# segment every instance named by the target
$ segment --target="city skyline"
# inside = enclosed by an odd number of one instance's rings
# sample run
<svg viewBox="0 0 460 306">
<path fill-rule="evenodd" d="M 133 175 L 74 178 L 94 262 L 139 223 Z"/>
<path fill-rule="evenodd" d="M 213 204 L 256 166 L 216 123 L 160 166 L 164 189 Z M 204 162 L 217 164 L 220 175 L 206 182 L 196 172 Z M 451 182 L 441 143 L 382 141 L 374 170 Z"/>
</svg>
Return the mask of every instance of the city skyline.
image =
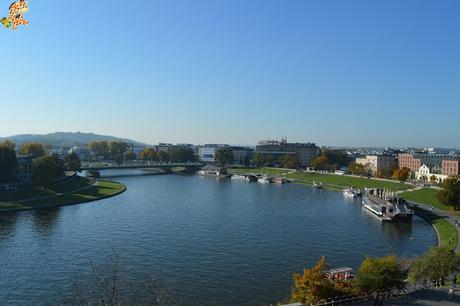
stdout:
<svg viewBox="0 0 460 306">
<path fill-rule="evenodd" d="M 439 3 L 418 1 L 374 3 L 355 1 L 330 3 L 295 1 L 282 3 L 277 1 L 196 1 L 192 7 L 183 1 L 139 1 L 135 22 L 126 23 L 133 11 L 129 3 L 120 1 L 100 2 L 81 1 L 67 4 L 64 13 L 53 3 L 31 1 L 27 17 L 31 24 L 16 31 L 2 31 L 2 42 L 15 48 L 3 48 L 5 62 L 0 80 L 4 88 L 0 104 L 3 108 L 0 136 L 28 133 L 39 134 L 60 131 L 80 131 L 112 135 L 148 143 L 167 142 L 254 144 L 260 139 L 288 137 L 291 142 L 311 142 L 329 146 L 429 147 L 460 148 L 459 110 L 460 46 L 456 34 L 460 4 L 454 1 Z"/>
</svg>

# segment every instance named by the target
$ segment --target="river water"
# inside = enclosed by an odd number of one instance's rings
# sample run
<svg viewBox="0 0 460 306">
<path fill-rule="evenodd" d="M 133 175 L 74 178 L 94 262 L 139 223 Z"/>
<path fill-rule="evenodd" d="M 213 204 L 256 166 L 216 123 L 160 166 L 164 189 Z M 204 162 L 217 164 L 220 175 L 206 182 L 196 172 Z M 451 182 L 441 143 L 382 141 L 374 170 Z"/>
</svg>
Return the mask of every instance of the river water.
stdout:
<svg viewBox="0 0 460 306">
<path fill-rule="evenodd" d="M 412 224 L 383 223 L 362 208 L 359 200 L 345 199 L 341 193 L 313 189 L 295 184 L 269 185 L 215 179 L 196 176 L 159 175 L 155 176 L 125 176 L 115 179 L 127 185 L 128 191 L 116 197 L 91 203 L 48 210 L 0 214 L 0 305 L 34 305 L 57 304 L 71 292 L 72 279 L 90 281 L 90 263 L 96 267 L 104 267 L 109 255 L 117 254 L 120 269 L 136 282 L 144 283 L 154 275 L 161 275 L 166 279 L 175 299 L 184 305 L 261 305 L 281 301 L 289 295 L 292 273 L 301 272 L 304 267 L 312 265 L 324 254 L 331 267 L 349 266 L 356 269 L 365 255 L 380 256 L 392 253 L 402 257 L 421 254 L 438 241 L 432 227 L 419 218 L 414 218 Z"/>
</svg>

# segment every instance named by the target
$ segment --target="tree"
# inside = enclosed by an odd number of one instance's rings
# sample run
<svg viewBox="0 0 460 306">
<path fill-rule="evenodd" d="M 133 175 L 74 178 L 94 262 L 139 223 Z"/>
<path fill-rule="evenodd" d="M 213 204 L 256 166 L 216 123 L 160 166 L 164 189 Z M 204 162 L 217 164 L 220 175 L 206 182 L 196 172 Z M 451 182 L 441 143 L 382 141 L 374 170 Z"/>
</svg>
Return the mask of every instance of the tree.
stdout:
<svg viewBox="0 0 460 306">
<path fill-rule="evenodd" d="M 192 148 L 186 147 L 173 147 L 169 152 L 169 160 L 172 162 L 178 163 L 183 162 L 196 161 L 196 157 Z"/>
<path fill-rule="evenodd" d="M 170 159 L 169 155 L 167 151 L 160 151 L 158 152 L 157 153 L 157 159 L 161 162 L 166 162 L 170 161 Z"/>
<path fill-rule="evenodd" d="M 328 158 L 325 156 L 323 155 L 316 158 L 312 161 L 312 165 L 315 170 L 324 170 L 328 168 L 329 162 Z"/>
<path fill-rule="evenodd" d="M 376 293 L 376 305 L 378 301 L 382 306 L 384 297 L 379 300 L 380 293 L 396 288 L 403 288 L 405 285 L 404 281 L 405 281 L 407 275 L 407 271 L 401 267 L 396 256 L 387 256 L 385 257 L 377 258 L 367 257 L 362 263 L 356 277 L 354 285 L 362 292 L 371 293 Z"/>
<path fill-rule="evenodd" d="M 430 178 L 431 183 L 436 183 L 437 178 L 436 175 L 432 175 Z"/>
<path fill-rule="evenodd" d="M 8 182 L 13 180 L 14 173 L 17 166 L 17 159 L 16 155 L 15 146 L 12 142 L 7 141 L 0 144 L 0 182 Z"/>
<path fill-rule="evenodd" d="M 362 176 L 367 175 L 368 171 L 364 165 L 357 163 L 352 163 L 349 167 L 348 172 L 354 175 L 358 175 Z"/>
<path fill-rule="evenodd" d="M 156 158 L 156 153 L 154 149 L 152 148 L 146 148 L 142 150 L 139 155 L 141 160 L 148 161 L 154 161 Z"/>
<path fill-rule="evenodd" d="M 41 186 L 45 188 L 52 188 L 54 185 L 54 181 L 60 177 L 63 173 L 64 169 L 64 164 L 62 160 L 60 160 L 58 156 L 54 154 L 50 155 L 47 155 L 37 158 L 33 161 L 34 176 L 37 183 Z"/>
<path fill-rule="evenodd" d="M 438 281 L 441 277 L 446 278 L 450 273 L 460 272 L 460 255 L 457 254 L 452 250 L 445 247 L 436 247 L 430 249 L 426 254 L 416 259 L 412 264 L 409 271 L 409 280 L 413 283 L 421 281 Z"/>
<path fill-rule="evenodd" d="M 231 148 L 227 147 L 223 148 L 220 148 L 216 149 L 215 154 L 215 159 L 219 165 L 223 167 L 229 164 L 233 161 L 233 152 Z"/>
<path fill-rule="evenodd" d="M 67 155 L 66 155 L 64 159 L 65 169 L 69 171 L 79 171 L 81 167 L 81 162 L 79 156 L 74 152 L 71 153 Z"/>
<path fill-rule="evenodd" d="M 393 178 L 401 182 L 404 182 L 408 180 L 410 176 L 411 171 L 409 168 L 405 167 L 401 168 L 399 168 L 395 170 L 393 174 Z"/>
<path fill-rule="evenodd" d="M 113 141 L 108 144 L 108 149 L 111 160 L 112 159 L 118 163 L 120 163 L 124 161 L 124 157 L 129 147 L 130 146 L 126 143 L 119 141 Z"/>
<path fill-rule="evenodd" d="M 109 154 L 109 146 L 108 142 L 104 141 L 96 142 L 98 141 L 94 141 L 88 144 L 88 146 L 89 151 L 90 151 L 97 157 L 103 157 L 104 159 L 108 158 Z"/>
<path fill-rule="evenodd" d="M 453 176 L 444 180 L 442 184 L 442 190 L 439 192 L 438 197 L 441 202 L 445 205 L 449 206 L 453 206 L 455 210 L 459 210 L 460 208 L 460 176 Z"/>
<path fill-rule="evenodd" d="M 306 305 L 317 303 L 322 300 L 330 297 L 334 297 L 342 294 L 343 292 L 337 287 L 335 283 L 328 279 L 326 272 L 328 268 L 327 262 L 323 256 L 312 269 L 304 269 L 304 274 L 294 274 L 293 277 L 294 284 L 291 293 L 291 302 L 295 303 L 299 302 Z"/>
<path fill-rule="evenodd" d="M 286 155 L 281 156 L 279 161 L 282 168 L 295 169 L 296 169 L 299 167 L 299 163 L 298 158 L 294 155 L 290 154 L 286 154 Z"/>
<path fill-rule="evenodd" d="M 329 164 L 333 165 L 337 169 L 343 167 L 348 167 L 353 159 L 343 150 L 332 150 L 325 148 L 322 149 L 323 154 L 322 155 L 326 156 L 328 158 Z"/>
<path fill-rule="evenodd" d="M 256 152 L 253 156 L 252 162 L 255 167 L 259 168 L 265 165 L 265 160 L 264 156 L 260 152 Z"/>
<path fill-rule="evenodd" d="M 133 152 L 126 152 L 124 157 L 126 161 L 127 160 L 135 160 L 137 159 L 137 155 Z"/>
<path fill-rule="evenodd" d="M 40 157 L 45 155 L 45 150 L 42 144 L 38 143 L 29 143 L 22 145 L 20 149 L 20 154 L 23 155 L 31 156 L 35 158 Z"/>
</svg>

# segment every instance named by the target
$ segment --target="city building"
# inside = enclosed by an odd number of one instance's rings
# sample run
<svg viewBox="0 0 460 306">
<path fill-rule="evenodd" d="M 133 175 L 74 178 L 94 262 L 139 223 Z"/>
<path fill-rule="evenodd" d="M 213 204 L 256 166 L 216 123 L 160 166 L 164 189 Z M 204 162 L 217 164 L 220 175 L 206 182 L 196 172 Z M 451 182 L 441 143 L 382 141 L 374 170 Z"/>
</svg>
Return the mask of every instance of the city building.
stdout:
<svg viewBox="0 0 460 306">
<path fill-rule="evenodd" d="M 33 176 L 33 159 L 31 156 L 19 155 L 17 157 L 17 165 L 16 170 L 14 176 L 15 181 L 22 182 L 28 182 L 32 180 Z"/>
<path fill-rule="evenodd" d="M 432 173 L 431 168 L 424 164 L 415 173 L 415 178 L 419 181 L 425 182 L 442 183 L 448 176 L 440 174 Z"/>
<path fill-rule="evenodd" d="M 366 167 L 372 174 L 381 173 L 387 176 L 391 175 L 391 174 L 397 165 L 396 158 L 391 155 L 367 155 L 366 157 L 356 158 L 355 163 L 360 164 Z"/>
<path fill-rule="evenodd" d="M 460 175 L 460 166 L 459 168 L 460 160 L 458 159 L 454 160 L 443 160 L 442 163 L 442 170 L 441 174 L 447 176 L 451 176 Z"/>
<path fill-rule="evenodd" d="M 286 139 L 282 139 L 281 141 L 270 140 L 266 140 L 260 141 L 256 147 L 256 152 L 265 156 L 278 160 L 282 156 L 288 154 L 295 155 L 298 159 L 299 163 L 302 167 L 306 167 L 311 166 L 313 159 L 319 156 L 320 152 L 320 148 L 314 143 L 288 143 Z"/>
<path fill-rule="evenodd" d="M 398 164 L 400 168 L 406 167 L 410 169 L 413 173 L 419 172 L 420 168 L 424 165 L 430 169 L 430 174 L 441 174 L 449 172 L 447 169 L 452 169 L 452 173 L 455 173 L 455 163 L 451 163 L 448 161 L 458 161 L 459 157 L 456 155 L 451 153 L 447 154 L 416 152 L 418 153 L 404 153 L 398 155 Z M 443 164 L 446 167 L 443 171 Z"/>
</svg>

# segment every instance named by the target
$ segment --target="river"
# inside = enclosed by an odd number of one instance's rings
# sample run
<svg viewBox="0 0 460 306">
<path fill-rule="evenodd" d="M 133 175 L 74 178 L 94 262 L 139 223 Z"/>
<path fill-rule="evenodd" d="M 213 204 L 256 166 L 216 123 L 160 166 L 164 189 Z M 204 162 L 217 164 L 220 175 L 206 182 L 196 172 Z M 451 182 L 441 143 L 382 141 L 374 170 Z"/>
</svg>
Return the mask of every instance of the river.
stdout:
<svg viewBox="0 0 460 306">
<path fill-rule="evenodd" d="M 363 209 L 360 200 L 345 199 L 341 193 L 314 189 L 295 184 L 267 185 L 192 176 L 170 175 L 153 176 L 124 176 L 115 179 L 127 185 L 128 190 L 119 196 L 91 203 L 47 210 L 0 214 L 0 305 L 34 305 L 57 304 L 71 291 L 71 279 L 88 280 L 90 273 L 90 262 L 96 267 L 103 267 L 109 255 L 117 254 L 121 268 L 138 282 L 145 282 L 153 275 L 162 275 L 167 279 L 176 300 L 185 305 L 261 305 L 281 301 L 289 295 L 292 273 L 301 272 L 304 267 L 312 265 L 324 254 L 331 267 L 349 266 L 356 269 L 365 255 L 380 256 L 393 253 L 403 257 L 421 254 L 437 243 L 434 229 L 416 216 L 411 224 L 382 223 L 374 216 Z"/>
</svg>

